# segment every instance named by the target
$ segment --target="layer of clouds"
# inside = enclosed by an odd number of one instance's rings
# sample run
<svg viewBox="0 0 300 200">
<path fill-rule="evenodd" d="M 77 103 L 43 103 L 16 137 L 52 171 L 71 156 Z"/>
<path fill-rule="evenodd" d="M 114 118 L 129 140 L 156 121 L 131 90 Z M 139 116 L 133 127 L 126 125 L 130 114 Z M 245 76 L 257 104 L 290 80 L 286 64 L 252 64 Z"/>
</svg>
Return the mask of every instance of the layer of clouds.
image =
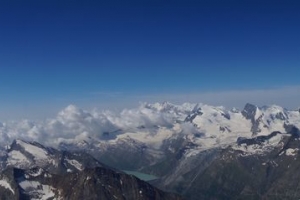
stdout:
<svg viewBox="0 0 300 200">
<path fill-rule="evenodd" d="M 121 129 L 126 130 L 134 129 L 138 127 L 145 127 L 150 128 L 154 126 L 161 126 L 168 127 L 172 126 L 174 118 L 178 117 L 187 110 L 191 110 L 195 104 L 185 104 L 181 107 L 175 109 L 171 112 L 160 112 L 164 107 L 160 104 L 152 105 L 152 107 L 148 104 L 141 104 L 138 108 L 126 109 L 119 111 L 113 111 L 98 109 L 88 109 L 92 111 L 84 110 L 72 105 L 68 106 L 57 114 L 48 119 L 36 121 L 27 120 L 5 121 L 0 122 L 0 144 L 5 145 L 11 143 L 13 139 L 19 138 L 27 140 L 32 140 L 40 142 L 44 144 L 54 146 L 62 142 L 68 142 L 76 140 L 85 140 L 89 138 L 99 139 L 103 139 L 103 133 L 108 132 L 113 132 Z M 129 97 L 122 93 L 116 93 L 112 96 L 122 97 L 122 105 L 127 106 L 137 105 L 141 101 L 155 102 L 170 101 L 179 104 L 186 102 L 201 102 L 216 106 L 223 105 L 229 109 L 233 107 L 242 108 L 248 102 L 261 106 L 266 105 L 276 104 L 289 109 L 295 109 L 299 107 L 300 103 L 300 87 L 285 87 L 285 88 L 262 90 L 231 91 L 204 93 L 149 95 L 134 95 Z M 183 129 L 192 129 L 187 124 Z"/>
<path fill-rule="evenodd" d="M 7 122 L 0 122 L 0 142 L 1 146 L 10 144 L 15 139 L 23 139 L 29 141 L 37 141 L 45 145 L 56 146 L 62 142 L 67 142 L 88 140 L 91 138 L 98 140 L 105 139 L 103 133 L 110 132 L 115 132 L 119 130 L 125 130 L 130 131 L 139 127 L 148 128 L 155 126 L 159 126 L 170 127 L 173 122 L 172 114 L 158 111 L 159 110 L 148 107 L 144 104 L 135 109 L 127 109 L 117 113 L 109 111 L 96 111 L 98 110 L 87 111 L 79 108 L 73 105 L 68 106 L 57 114 L 56 118 L 39 121 L 24 120 Z"/>
</svg>

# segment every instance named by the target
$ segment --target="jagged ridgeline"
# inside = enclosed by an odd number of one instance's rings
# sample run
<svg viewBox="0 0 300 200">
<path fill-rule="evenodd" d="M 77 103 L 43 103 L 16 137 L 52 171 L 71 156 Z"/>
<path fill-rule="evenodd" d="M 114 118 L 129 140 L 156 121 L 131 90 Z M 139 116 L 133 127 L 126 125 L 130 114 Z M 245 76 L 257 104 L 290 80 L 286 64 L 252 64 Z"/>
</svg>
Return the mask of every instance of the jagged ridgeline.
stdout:
<svg viewBox="0 0 300 200">
<path fill-rule="evenodd" d="M 34 199 L 55 200 L 53 199 L 71 200 L 94 199 L 94 200 L 129 199 L 135 199 L 148 200 L 157 199 L 176 200 L 182 199 L 177 195 L 164 192 L 137 178 L 126 174 L 118 170 L 113 169 L 101 163 L 86 153 L 72 153 L 65 151 L 60 151 L 53 148 L 48 148 L 36 142 L 27 142 L 20 140 L 15 140 L 9 148 L 6 153 L 2 152 L 1 165 L 2 167 L 0 175 L 0 199 L 14 200 L 23 199 Z"/>
<path fill-rule="evenodd" d="M 206 199 L 295 199 L 299 198 L 297 180 L 300 180 L 297 170 L 298 166 L 300 143 L 299 139 L 300 115 L 299 110 L 288 110 L 276 105 L 259 107 L 248 103 L 242 110 L 236 109 L 229 109 L 202 104 L 188 104 L 176 105 L 167 102 L 152 104 L 142 104 L 139 108 L 123 111 L 117 115 L 110 112 L 88 112 L 71 105 L 59 113 L 58 117 L 40 124 L 34 122 L 22 124 L 22 131 L 44 136 L 47 132 L 50 136 L 42 141 L 57 146 L 59 150 L 47 148 L 53 157 L 51 162 L 41 162 L 45 156 L 41 150 L 37 157 L 32 157 L 28 151 L 37 152 L 33 149 L 20 153 L 22 141 L 18 140 L 12 144 L 9 150 L 3 150 L 2 163 L 3 169 L 12 166 L 27 170 L 32 163 L 38 164 L 41 168 L 51 174 L 76 173 L 85 166 L 104 167 L 110 166 L 116 169 L 143 173 L 157 177 L 151 184 L 165 191 L 178 193 L 191 200 Z M 2 125 L 6 136 L 10 136 L 11 127 Z M 60 136 L 60 140 L 52 140 L 54 136 Z M 38 143 L 29 143 L 37 147 Z M 17 127 L 12 131 L 18 131 Z M 59 129 L 61 134 L 56 133 Z"/>
</svg>

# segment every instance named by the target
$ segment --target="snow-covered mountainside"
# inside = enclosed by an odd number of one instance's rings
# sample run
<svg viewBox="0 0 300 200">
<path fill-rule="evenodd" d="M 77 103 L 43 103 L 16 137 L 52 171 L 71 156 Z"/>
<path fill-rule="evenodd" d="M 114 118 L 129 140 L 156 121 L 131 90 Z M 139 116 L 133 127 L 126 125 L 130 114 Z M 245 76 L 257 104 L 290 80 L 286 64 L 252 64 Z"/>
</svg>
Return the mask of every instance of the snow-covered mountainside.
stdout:
<svg viewBox="0 0 300 200">
<path fill-rule="evenodd" d="M 23 139 L 27 141 L 36 141 L 49 146 L 57 146 L 65 144 L 75 144 L 78 146 L 86 146 L 92 143 L 102 143 L 103 149 L 108 145 L 116 145 L 126 140 L 142 143 L 156 150 L 161 148 L 166 140 L 179 136 L 184 136 L 199 146 L 199 151 L 220 146 L 227 146 L 235 142 L 238 137 L 245 137 L 250 138 L 254 136 L 267 135 L 274 131 L 286 132 L 286 128 L 290 125 L 300 128 L 300 114 L 299 110 L 290 111 L 276 105 L 259 107 L 248 103 L 242 111 L 235 109 L 227 110 L 227 108 L 211 106 L 203 104 L 191 104 L 187 103 L 180 105 L 175 105 L 167 102 L 161 103 L 149 104 L 145 103 L 136 109 L 124 110 L 119 113 L 115 113 L 108 111 L 96 111 L 88 112 L 71 105 L 66 108 L 59 113 L 56 118 L 47 120 L 40 122 L 34 122 L 26 120 L 18 122 L 12 122 L 0 123 L 0 143 L 4 145 L 10 144 L 15 139 Z"/>
<path fill-rule="evenodd" d="M 206 199 L 275 199 L 300 199 L 300 191 L 298 187 L 300 176 L 299 170 L 300 164 L 300 156 L 299 151 L 300 143 L 298 130 L 293 129 L 287 134 L 282 134 L 279 132 L 274 132 L 267 136 L 258 136 L 250 139 L 240 138 L 238 143 L 223 149 L 215 149 L 202 152 L 194 157 L 172 161 L 172 164 L 176 167 L 169 167 L 170 170 L 164 174 L 160 181 L 155 184 L 160 187 L 166 190 L 176 191 L 191 200 Z"/>
<path fill-rule="evenodd" d="M 178 195 L 166 193 L 135 177 L 113 169 L 103 164 L 96 160 L 91 156 L 85 153 L 72 153 L 65 151 L 60 151 L 53 148 L 48 148 L 36 142 L 28 142 L 20 140 L 15 140 L 6 150 L 2 152 L 0 176 L 0 198 L 13 200 L 26 199 L 60 200 L 103 199 L 111 200 L 112 199 L 131 199 L 150 200 L 154 199 L 177 200 L 182 199 Z"/>
<path fill-rule="evenodd" d="M 243 110 L 233 109 L 229 110 L 223 107 L 218 107 L 202 104 L 194 104 L 186 103 L 177 105 L 165 102 L 163 103 L 148 104 L 146 103 L 142 104 L 137 109 L 125 110 L 119 113 L 114 113 L 110 111 L 100 111 L 94 110 L 90 112 L 83 110 L 71 105 L 59 112 L 56 118 L 47 120 L 40 122 L 33 122 L 26 120 L 18 122 L 0 123 L 0 143 L 4 146 L 19 138 L 29 141 L 37 141 L 45 145 L 57 147 L 64 150 L 84 150 L 106 163 L 120 168 L 129 169 L 137 169 L 146 165 L 151 165 L 164 158 L 169 153 L 175 152 L 179 148 L 185 148 L 181 156 L 188 157 L 193 156 L 210 149 L 219 148 L 225 148 L 236 143 L 239 138 L 250 138 L 258 136 L 265 136 L 275 131 L 282 133 L 286 133 L 291 127 L 300 128 L 300 114 L 299 110 L 290 111 L 281 107 L 276 105 L 259 107 L 251 104 L 246 104 Z M 41 159 L 46 156 L 41 152 L 38 159 Z M 18 152 L 11 151 L 11 154 L 17 154 Z M 106 153 L 114 155 L 114 159 Z M 22 159 L 23 154 L 17 155 Z M 10 162 L 19 162 L 11 160 Z"/>
<path fill-rule="evenodd" d="M 243 171 L 251 170 L 244 164 L 255 160 L 261 167 L 265 163 L 278 163 L 277 157 L 284 158 L 290 162 L 297 158 L 300 147 L 300 110 L 288 110 L 276 105 L 259 107 L 251 104 L 246 104 L 243 110 L 229 109 L 202 104 L 194 104 L 186 103 L 178 106 L 164 101 L 164 103 L 144 104 L 137 108 L 116 113 L 109 111 L 100 112 L 96 110 L 89 112 L 78 108 L 72 105 L 59 112 L 56 118 L 40 122 L 23 121 L 19 122 L 1 123 L 0 130 L 2 149 L 0 153 L 2 168 L 13 165 L 23 169 L 35 166 L 43 168 L 51 172 L 59 162 L 62 167 L 59 171 L 77 171 L 84 168 L 83 161 L 73 157 L 83 151 L 91 155 L 102 162 L 112 167 L 124 170 L 135 170 L 155 175 L 160 178 L 154 184 L 164 189 L 177 192 L 193 199 L 199 188 L 205 193 L 210 192 L 214 194 L 213 189 L 216 185 L 212 182 L 211 188 L 206 188 L 207 185 L 201 185 L 202 181 L 211 176 L 204 173 L 213 168 L 221 177 L 224 172 L 222 167 L 233 164 Z M 45 145 L 57 147 L 60 151 L 44 147 L 33 142 L 24 142 L 18 139 L 9 148 L 7 144 L 16 138 L 20 138 L 29 141 L 37 141 Z M 243 190 L 248 190 L 249 185 L 245 184 L 245 188 L 234 192 L 236 198 L 243 197 Z M 231 184 L 231 177 L 224 176 L 224 184 Z M 219 198 L 232 198 L 225 195 L 229 190 L 224 190 L 224 194 L 220 194 Z M 212 195 L 210 196 L 202 196 L 203 200 L 217 197 Z M 72 156 L 61 153 L 65 151 L 72 151 Z M 277 180 L 275 176 L 274 179 L 262 179 L 261 181 Z M 268 192 L 275 188 L 267 187 Z M 263 172 L 266 168 L 257 168 Z M 288 169 L 284 167 L 284 161 L 281 168 Z M 287 179 L 283 175 L 282 180 Z M 245 179 L 239 179 L 242 183 Z M 267 174 L 261 173 L 262 177 Z M 211 179 L 218 179 L 218 176 Z M 4 181 L 3 185 L 8 186 Z"/>
<path fill-rule="evenodd" d="M 260 136 L 266 136 L 275 131 L 282 133 L 288 132 L 291 127 L 300 128 L 300 115 L 299 111 L 289 111 L 276 105 L 259 107 L 247 103 L 245 107 L 242 111 L 235 109 L 228 110 L 223 107 L 217 107 L 201 104 L 190 104 L 176 105 L 165 102 L 166 103 L 146 104 L 135 110 L 127 110 L 122 112 L 120 116 L 114 117 L 107 115 L 105 121 L 115 128 L 110 131 L 105 131 L 97 137 L 90 137 L 85 139 L 84 142 L 71 141 L 59 143 L 61 148 L 71 149 L 87 149 L 93 155 L 111 165 L 121 168 L 133 168 L 137 169 L 146 165 L 151 165 L 162 159 L 164 159 L 168 153 L 173 153 L 180 149 L 182 150 L 182 156 L 187 157 L 194 156 L 204 151 L 216 148 L 225 148 L 236 143 L 241 138 L 250 138 Z M 111 152 L 117 159 L 119 164 L 104 152 Z M 249 147 L 248 152 L 252 151 Z"/>
<path fill-rule="evenodd" d="M 77 171 L 81 171 L 87 167 L 93 168 L 94 167 L 108 167 L 97 160 L 88 154 L 81 152 L 76 153 L 72 153 L 65 151 L 60 151 L 53 148 L 46 147 L 36 142 L 28 142 L 21 140 L 14 140 L 11 145 L 7 146 L 6 150 L 3 150 L 0 162 L 1 162 L 1 170 L 9 168 L 17 168 L 26 170 L 38 167 L 48 171 L 52 173 L 61 174 L 69 172 Z"/>
<path fill-rule="evenodd" d="M 147 183 L 136 178 L 123 173 L 116 173 L 115 171 L 105 168 L 98 167 L 90 169 L 85 169 L 78 172 L 68 173 L 62 176 L 63 175 L 52 174 L 40 168 L 36 168 L 28 170 L 23 170 L 14 168 L 10 168 L 0 173 L 0 195 L 1 199 L 18 200 L 28 199 L 33 200 L 80 200 L 84 199 L 97 200 L 128 199 L 143 200 L 181 200 L 182 198 L 173 194 L 163 192 Z"/>
</svg>

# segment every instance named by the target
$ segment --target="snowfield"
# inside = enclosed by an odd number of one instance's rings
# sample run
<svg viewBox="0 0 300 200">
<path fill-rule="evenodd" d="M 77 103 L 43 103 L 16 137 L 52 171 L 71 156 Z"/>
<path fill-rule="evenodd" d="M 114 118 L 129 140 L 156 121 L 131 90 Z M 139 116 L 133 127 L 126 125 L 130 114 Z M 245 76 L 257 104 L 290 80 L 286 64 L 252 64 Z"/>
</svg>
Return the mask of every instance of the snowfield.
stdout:
<svg viewBox="0 0 300 200">
<path fill-rule="evenodd" d="M 138 108 L 132 109 L 126 109 L 118 113 L 94 110 L 89 112 L 72 105 L 59 112 L 56 118 L 43 121 L 33 121 L 25 120 L 17 122 L 6 122 L 0 123 L 0 145 L 7 146 L 15 139 L 21 139 L 27 141 L 35 141 L 48 146 L 58 147 L 61 143 L 70 144 L 75 144 L 83 148 L 91 143 L 97 143 L 103 148 L 108 145 L 115 145 L 126 140 L 133 140 L 144 144 L 148 147 L 159 150 L 166 141 L 179 136 L 183 137 L 199 146 L 195 150 L 199 152 L 210 148 L 219 147 L 225 147 L 236 142 L 238 137 L 244 137 L 249 138 L 262 135 L 267 135 L 274 131 L 285 133 L 287 125 L 292 125 L 297 128 L 300 128 L 300 114 L 298 110 L 290 111 L 276 105 L 259 107 L 251 104 L 247 104 L 244 110 L 231 109 L 227 109 L 221 106 L 212 106 L 204 104 L 198 104 L 186 103 L 178 105 L 166 102 L 153 104 L 143 103 Z M 20 145 L 30 154 L 35 158 L 40 160 L 47 159 L 48 155 L 43 149 L 23 143 L 19 141 Z M 10 160 L 11 164 L 24 160 L 24 156 L 18 152 L 9 152 L 15 160 Z M 191 156 L 196 152 L 189 152 L 188 155 Z M 71 163 L 76 167 L 80 167 L 75 163 Z"/>
</svg>

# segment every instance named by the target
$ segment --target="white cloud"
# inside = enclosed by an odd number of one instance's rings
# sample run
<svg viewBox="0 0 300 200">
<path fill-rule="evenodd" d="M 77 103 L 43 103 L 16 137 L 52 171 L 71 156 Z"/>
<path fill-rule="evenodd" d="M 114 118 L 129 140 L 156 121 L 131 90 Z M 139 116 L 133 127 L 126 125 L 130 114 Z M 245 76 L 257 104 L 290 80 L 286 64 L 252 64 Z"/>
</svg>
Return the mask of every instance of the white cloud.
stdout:
<svg viewBox="0 0 300 200">
<path fill-rule="evenodd" d="M 89 137 L 96 139 L 103 139 L 103 132 L 113 132 L 122 129 L 130 130 L 141 126 L 146 127 L 152 127 L 155 125 L 168 127 L 171 123 L 171 117 L 164 113 L 147 108 L 144 106 L 134 109 L 126 109 L 119 113 L 115 113 L 108 111 L 100 111 L 94 110 L 90 112 L 81 109 L 73 105 L 66 106 L 66 108 L 59 112 L 55 118 L 35 122 L 27 120 L 15 121 L 7 123 L 0 123 L 0 144 L 4 144 L 6 145 L 11 143 L 13 139 L 19 138 L 31 141 L 37 141 L 47 145 L 56 146 L 61 142 L 65 142 L 88 139 L 89 141 Z"/>
<path fill-rule="evenodd" d="M 109 131 L 115 131 L 121 129 L 129 129 L 142 126 L 147 127 L 160 126 L 169 127 L 173 123 L 174 117 L 177 113 L 160 112 L 160 107 L 154 109 L 147 107 L 147 104 L 142 104 L 140 107 L 132 109 L 125 109 L 119 112 L 103 111 L 95 109 L 89 112 L 78 108 L 76 106 L 70 105 L 57 114 L 57 116 L 50 119 L 37 121 L 23 120 L 8 122 L 4 122 L 0 123 L 0 144 L 9 144 L 14 139 L 18 138 L 38 141 L 44 144 L 55 145 L 62 141 L 82 140 L 91 137 L 99 140 L 103 137 L 102 133 Z M 241 108 L 248 102 L 256 104 L 260 106 L 264 105 L 277 104 L 290 109 L 296 109 L 300 104 L 300 86 L 275 89 L 238 91 L 239 90 L 231 91 L 212 92 L 202 93 L 176 94 L 150 95 L 136 95 L 122 98 L 122 105 L 133 105 L 140 101 L 156 102 L 169 101 L 176 103 L 191 102 L 201 102 L 214 105 L 225 105 L 228 109 L 235 106 Z M 177 112 L 184 112 L 184 109 L 192 109 L 194 105 L 185 105 Z M 189 133 L 192 127 L 187 125 L 182 127 L 183 130 L 187 129 Z"/>
</svg>

